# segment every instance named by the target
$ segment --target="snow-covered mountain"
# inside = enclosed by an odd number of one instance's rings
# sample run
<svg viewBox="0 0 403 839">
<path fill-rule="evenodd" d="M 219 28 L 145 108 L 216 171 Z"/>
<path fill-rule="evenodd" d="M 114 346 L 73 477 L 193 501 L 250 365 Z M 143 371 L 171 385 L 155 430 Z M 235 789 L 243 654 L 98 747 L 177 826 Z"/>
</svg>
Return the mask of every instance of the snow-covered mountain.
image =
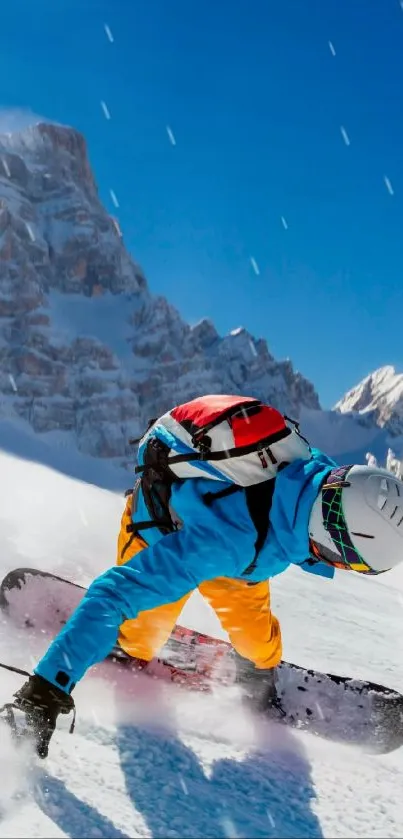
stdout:
<svg viewBox="0 0 403 839">
<path fill-rule="evenodd" d="M 149 416 L 202 391 L 239 391 L 258 395 L 300 419 L 311 441 L 349 462 L 363 458 L 366 450 L 386 453 L 389 422 L 398 403 L 397 390 L 380 382 L 377 394 L 393 393 L 394 409 L 385 421 L 363 401 L 335 411 L 321 411 L 315 388 L 286 362 L 275 361 L 264 342 L 237 328 L 222 339 L 207 319 L 190 328 L 165 299 L 153 297 L 141 270 L 126 253 L 118 225 L 100 205 L 82 137 L 70 128 L 41 124 L 16 135 L 0 137 L 0 445 L 0 471 L 5 488 L 0 507 L 0 578 L 14 566 L 36 565 L 86 584 L 113 563 L 123 498 L 100 487 L 119 489 L 127 477 L 120 465 L 125 463 L 127 438 L 140 432 Z M 278 725 L 263 726 L 248 716 L 232 694 L 189 696 L 170 685 L 164 690 L 153 681 L 132 683 L 130 673 L 108 679 L 107 665 L 100 664 L 75 689 L 78 717 L 74 738 L 60 720 L 48 760 L 40 766 L 28 749 L 16 750 L 5 728 L 0 728 L 0 837 L 184 837 L 314 837 L 375 836 L 402 837 L 403 751 L 377 757 Z M 272 603 L 283 627 L 284 657 L 304 665 L 372 679 L 402 690 L 401 568 L 376 580 L 338 573 L 333 583 L 292 569 L 272 582 Z M 2 617 L 0 661 L 31 670 L 48 643 L 47 634 L 18 630 Z M 184 624 L 223 636 L 216 617 L 197 593 L 191 596 L 180 619 Z M 16 673 L 2 672 L 0 704 L 9 700 L 22 681 Z"/>
<path fill-rule="evenodd" d="M 126 251 L 118 221 L 109 215 L 100 202 L 83 137 L 74 129 L 42 122 L 19 133 L 0 135 L 0 435 L 12 449 L 12 426 L 25 427 L 26 446 L 31 450 L 30 435 L 34 432 L 45 463 L 47 446 L 69 447 L 73 465 L 76 451 L 109 460 L 119 466 L 133 463 L 127 439 L 140 435 L 150 417 L 203 392 L 245 393 L 260 397 L 301 421 L 303 429 L 312 442 L 336 457 L 363 461 L 368 448 L 383 462 L 391 438 L 400 458 L 403 453 L 403 379 L 389 366 L 369 376 L 337 403 L 334 411 L 322 411 L 314 385 L 294 370 L 290 361 L 276 361 L 266 343 L 238 327 L 222 338 L 207 318 L 191 327 L 165 299 L 151 294 L 143 272 Z"/>
<path fill-rule="evenodd" d="M 275 361 L 264 340 L 256 340 L 244 329 L 236 329 L 222 338 L 208 319 L 190 327 L 165 299 L 151 295 L 142 271 L 126 252 L 118 222 L 107 214 L 99 200 L 83 137 L 73 129 L 41 122 L 17 134 L 0 135 L 0 417 L 20 417 L 36 431 L 66 438 L 83 453 L 125 461 L 128 437 L 140 434 L 149 418 L 173 405 L 204 392 L 239 392 L 264 398 L 296 418 L 302 406 L 320 410 L 318 397 L 312 384 L 294 370 L 289 361 Z"/>
<path fill-rule="evenodd" d="M 393 366 L 384 366 L 367 376 L 356 386 L 346 393 L 344 397 L 335 405 L 335 409 L 343 414 L 352 413 L 356 414 L 369 425 L 374 422 L 381 428 L 386 428 L 391 437 L 397 437 L 403 434 L 403 374 L 398 374 Z"/>
</svg>

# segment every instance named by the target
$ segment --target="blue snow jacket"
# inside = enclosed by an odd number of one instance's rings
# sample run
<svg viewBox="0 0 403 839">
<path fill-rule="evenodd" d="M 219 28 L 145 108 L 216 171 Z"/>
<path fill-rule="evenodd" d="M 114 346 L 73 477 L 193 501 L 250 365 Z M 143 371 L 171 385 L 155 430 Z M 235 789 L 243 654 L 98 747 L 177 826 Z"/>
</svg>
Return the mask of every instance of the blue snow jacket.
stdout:
<svg viewBox="0 0 403 839">
<path fill-rule="evenodd" d="M 244 493 L 240 492 L 218 499 L 209 507 L 202 502 L 202 496 L 211 489 L 211 480 L 207 478 L 193 478 L 172 486 L 172 506 L 183 522 L 182 529 L 164 536 L 156 529 L 147 530 L 144 535 L 149 545 L 125 564 L 110 569 L 94 580 L 79 606 L 51 645 L 34 672 L 68 693 L 90 666 L 105 658 L 116 643 L 119 629 L 124 620 L 136 618 L 139 613 L 179 599 L 196 588 L 201 582 L 219 577 L 242 578 L 254 558 L 256 531 L 249 514 Z M 319 450 L 313 449 L 311 460 L 295 460 L 277 474 L 270 513 L 270 524 L 265 542 L 259 554 L 253 571 L 244 578 L 251 582 L 262 581 L 277 575 L 293 564 L 307 571 L 329 577 L 334 577 L 334 569 L 322 563 L 308 564 L 309 544 L 308 525 L 312 505 L 326 476 L 337 464 Z M 135 517 L 138 522 L 150 517 L 140 499 Z"/>
</svg>

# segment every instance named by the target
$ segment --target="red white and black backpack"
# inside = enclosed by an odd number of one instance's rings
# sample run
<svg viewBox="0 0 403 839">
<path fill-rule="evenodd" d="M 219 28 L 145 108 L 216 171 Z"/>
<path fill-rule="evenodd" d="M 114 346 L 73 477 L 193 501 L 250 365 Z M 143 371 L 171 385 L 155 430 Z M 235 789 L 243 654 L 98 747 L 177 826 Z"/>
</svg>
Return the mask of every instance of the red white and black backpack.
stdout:
<svg viewBox="0 0 403 839">
<path fill-rule="evenodd" d="M 151 521 L 134 523 L 134 532 L 157 526 L 164 535 L 178 529 L 178 521 L 170 504 L 172 483 L 195 478 L 211 478 L 212 490 L 203 495 L 203 502 L 210 505 L 214 500 L 241 490 L 246 493 L 248 508 L 257 531 L 256 553 L 263 543 L 268 527 L 269 513 L 276 474 L 287 464 L 299 458 L 307 460 L 312 456 L 309 444 L 299 432 L 298 424 L 271 407 L 252 397 L 213 394 L 200 397 L 174 408 L 150 423 L 147 431 L 139 442 L 137 474 L 141 476 L 134 490 L 134 512 L 136 492 L 141 486 Z M 220 490 L 220 482 L 225 482 L 225 488 Z"/>
</svg>

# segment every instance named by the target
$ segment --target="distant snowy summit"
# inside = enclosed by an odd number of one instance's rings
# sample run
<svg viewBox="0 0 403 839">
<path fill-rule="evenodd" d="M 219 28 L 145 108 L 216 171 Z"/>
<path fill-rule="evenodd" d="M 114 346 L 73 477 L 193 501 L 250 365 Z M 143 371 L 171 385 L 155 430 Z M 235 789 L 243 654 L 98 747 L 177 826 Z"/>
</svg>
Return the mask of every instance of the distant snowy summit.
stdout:
<svg viewBox="0 0 403 839">
<path fill-rule="evenodd" d="M 386 428 L 391 437 L 397 437 L 403 434 L 403 374 L 398 374 L 393 366 L 384 366 L 367 376 L 356 386 L 349 391 L 345 395 L 335 406 L 335 410 L 343 414 L 354 413 L 360 416 L 364 420 L 375 423 L 379 428 Z"/>
<path fill-rule="evenodd" d="M 108 214 L 100 201 L 83 136 L 72 128 L 41 122 L 18 133 L 0 135 L 0 418 L 20 417 L 37 432 L 59 442 L 66 438 L 83 453 L 127 462 L 129 437 L 140 434 L 149 418 L 178 403 L 207 392 L 242 393 L 264 399 L 297 419 L 303 408 L 320 412 L 319 400 L 313 385 L 292 367 L 290 360 L 277 361 L 270 353 L 266 342 L 238 327 L 222 338 L 210 320 L 204 319 L 190 327 L 166 299 L 151 294 L 142 270 L 126 251 L 118 220 Z"/>
</svg>

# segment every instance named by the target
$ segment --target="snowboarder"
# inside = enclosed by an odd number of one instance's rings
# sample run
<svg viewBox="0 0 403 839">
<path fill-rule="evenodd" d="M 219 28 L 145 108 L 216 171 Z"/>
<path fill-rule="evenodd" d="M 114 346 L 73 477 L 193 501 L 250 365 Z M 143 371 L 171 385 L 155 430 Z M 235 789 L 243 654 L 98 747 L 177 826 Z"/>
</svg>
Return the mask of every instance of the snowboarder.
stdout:
<svg viewBox="0 0 403 839">
<path fill-rule="evenodd" d="M 215 610 L 236 651 L 240 681 L 246 682 L 257 709 L 276 702 L 275 671 L 282 654 L 280 626 L 270 607 L 269 579 L 293 564 L 306 571 L 332 578 L 336 568 L 372 575 L 387 571 L 403 560 L 403 483 L 385 470 L 362 465 L 338 465 L 321 451 L 311 448 L 294 423 L 274 409 L 253 398 L 215 395 L 202 397 L 176 407 L 153 422 L 141 440 L 138 453 L 137 480 L 133 490 L 129 492 L 119 532 L 117 565 L 98 577 L 14 699 L 13 706 L 24 712 L 39 755 L 45 758 L 58 715 L 75 709 L 71 692 L 90 666 L 103 659 L 117 643 L 129 654 L 147 661 L 154 657 L 167 640 L 190 593 L 197 588 Z"/>
</svg>

